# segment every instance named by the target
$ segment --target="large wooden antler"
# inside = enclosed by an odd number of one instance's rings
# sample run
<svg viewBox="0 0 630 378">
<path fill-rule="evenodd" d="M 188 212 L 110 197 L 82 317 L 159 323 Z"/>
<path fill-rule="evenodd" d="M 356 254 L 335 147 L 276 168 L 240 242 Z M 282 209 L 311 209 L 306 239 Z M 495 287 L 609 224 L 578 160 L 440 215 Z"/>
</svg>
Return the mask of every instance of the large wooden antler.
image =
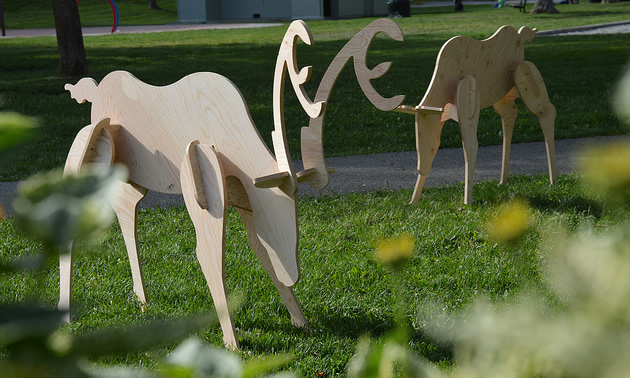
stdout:
<svg viewBox="0 0 630 378">
<path fill-rule="evenodd" d="M 311 46 L 313 38 L 309 28 L 303 21 L 298 20 L 291 23 L 283 39 L 279 52 L 274 75 L 273 100 L 274 121 L 275 129 L 272 133 L 272 139 L 276 158 L 280 172 L 270 176 L 258 178 L 254 181 L 257 187 L 267 187 L 278 186 L 287 193 L 294 194 L 297 190 L 297 177 L 294 171 L 287 142 L 284 117 L 284 87 L 287 70 L 295 92 L 302 106 L 311 119 L 317 117 L 323 113 L 325 106 L 325 102 L 314 102 L 310 100 L 303 86 L 310 78 L 312 70 L 310 65 L 300 70 L 297 65 L 296 58 L 296 43 L 298 37 Z"/>
<path fill-rule="evenodd" d="M 326 71 L 318 88 L 315 98 L 315 102 L 327 102 L 331 91 L 340 73 L 350 59 L 354 58 L 354 69 L 361 88 L 366 96 L 374 106 L 383 111 L 389 111 L 398 107 L 403 102 L 405 95 L 400 95 L 389 98 L 382 97 L 373 87 L 370 80 L 383 76 L 391 66 L 391 62 L 380 63 L 371 70 L 366 65 L 366 57 L 368 48 L 374 36 L 380 32 L 384 33 L 394 40 L 403 41 L 402 30 L 390 19 L 380 19 L 371 23 L 354 36 L 342 49 L 334 59 Z M 307 181 L 310 186 L 315 189 L 321 189 L 327 186 L 329 181 L 328 175 L 335 169 L 327 169 L 324 159 L 322 127 L 325 114 L 325 108 L 320 115 L 310 119 L 309 126 L 302 128 L 301 139 L 301 148 L 304 165 L 304 171 L 298 172 L 297 177 L 299 181 Z"/>
</svg>

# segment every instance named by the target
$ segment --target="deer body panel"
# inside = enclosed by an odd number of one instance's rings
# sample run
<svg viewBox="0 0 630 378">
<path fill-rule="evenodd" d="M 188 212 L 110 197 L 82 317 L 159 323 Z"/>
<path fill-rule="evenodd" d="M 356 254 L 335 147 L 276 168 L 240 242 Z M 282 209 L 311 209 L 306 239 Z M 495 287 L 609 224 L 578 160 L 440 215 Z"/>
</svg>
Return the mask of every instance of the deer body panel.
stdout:
<svg viewBox="0 0 630 378">
<path fill-rule="evenodd" d="M 480 107 L 485 108 L 491 106 L 505 96 L 514 86 L 514 70 L 517 65 L 524 62 L 524 42 L 534 38 L 530 28 L 523 28 L 518 33 L 513 27 L 503 26 L 489 38 L 481 41 L 465 36 L 457 36 L 452 38 L 445 43 L 439 52 L 433 76 L 429 87 L 419 106 L 444 108 L 447 103 L 454 104 L 459 81 L 469 76 L 474 78 L 480 90 Z"/>
<path fill-rule="evenodd" d="M 194 140 L 214 147 L 231 173 L 237 176 L 247 186 L 247 177 L 258 177 L 274 173 L 278 170 L 275 158 L 262 140 L 251 118 L 246 104 L 240 92 L 229 79 L 217 74 L 204 72 L 189 75 L 173 84 L 161 87 L 146 84 L 125 71 L 116 71 L 107 75 L 98 86 L 93 101 L 92 122 L 108 116 L 112 123 L 122 125 L 116 143 L 118 147 L 115 162 L 127 165 L 130 169 L 130 180 L 151 190 L 167 193 L 182 193 L 179 168 L 188 144 Z"/>
</svg>

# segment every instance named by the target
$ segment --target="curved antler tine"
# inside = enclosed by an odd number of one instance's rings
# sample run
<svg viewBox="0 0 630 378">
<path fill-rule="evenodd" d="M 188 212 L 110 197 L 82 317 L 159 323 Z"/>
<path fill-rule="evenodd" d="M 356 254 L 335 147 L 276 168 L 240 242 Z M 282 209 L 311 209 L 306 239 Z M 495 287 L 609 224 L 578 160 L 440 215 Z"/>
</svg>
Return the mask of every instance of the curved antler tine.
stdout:
<svg viewBox="0 0 630 378">
<path fill-rule="evenodd" d="M 388 111 L 396 109 L 403 101 L 406 96 L 400 95 L 388 99 L 381 97 L 371 84 L 370 80 L 383 76 L 391 66 L 391 62 L 380 63 L 371 70 L 366 65 L 366 57 L 369 46 L 375 35 L 381 32 L 393 39 L 399 41 L 403 40 L 402 31 L 396 23 L 388 19 L 380 19 L 372 22 L 352 38 L 337 54 L 326 71 L 321 81 L 315 96 L 316 101 L 327 102 L 331 91 L 341 71 L 349 60 L 353 57 L 356 76 L 364 93 L 374 106 L 381 110 Z M 322 133 L 324 113 L 319 116 L 311 119 L 308 127 L 302 128 L 301 139 L 302 156 L 305 169 L 298 178 L 301 181 L 307 181 L 310 186 L 315 189 L 323 189 L 328 183 L 329 171 L 324 160 L 322 141 Z"/>
<path fill-rule="evenodd" d="M 312 33 L 304 21 L 300 20 L 294 20 L 290 25 L 285 35 L 291 35 L 298 36 L 308 45 L 312 45 L 313 41 L 313 37 Z"/>
<path fill-rule="evenodd" d="M 310 30 L 304 22 L 300 20 L 292 22 L 284 36 L 278 55 L 275 68 L 273 94 L 274 122 L 274 130 L 271 134 L 279 170 L 289 172 L 289 179 L 287 185 L 282 185 L 281 189 L 293 195 L 297 189 L 297 179 L 294 172 L 287 141 L 284 120 L 284 87 L 287 71 L 294 90 L 303 108 L 310 118 L 316 118 L 323 114 L 326 102 L 312 102 L 302 85 L 310 79 L 312 70 L 310 66 L 299 69 L 296 59 L 296 47 L 298 37 L 310 46 L 314 41 Z"/>
<path fill-rule="evenodd" d="M 383 111 L 389 111 L 398 107 L 404 101 L 405 95 L 400 95 L 389 98 L 382 97 L 373 87 L 370 80 L 383 76 L 388 71 L 391 66 L 392 62 L 384 62 L 379 64 L 371 70 L 366 66 L 366 60 L 367 50 L 371 41 L 377 33 L 382 32 L 394 39 L 399 41 L 403 40 L 402 32 L 398 25 L 389 19 L 380 19 L 373 22 L 361 31 L 355 38 L 361 42 L 354 56 L 354 66 L 358 82 L 366 96 L 374 106 Z"/>
<path fill-rule="evenodd" d="M 372 75 L 371 79 L 375 79 L 380 77 L 387 73 L 390 68 L 391 68 L 392 62 L 383 62 L 375 66 L 371 71 L 371 75 Z"/>
<path fill-rule="evenodd" d="M 305 83 L 310 79 L 312 71 L 312 66 L 307 66 L 302 68 L 299 72 L 296 77 L 296 80 L 302 82 L 300 83 Z"/>
<path fill-rule="evenodd" d="M 285 35 L 281 49 L 278 64 L 285 64 L 294 90 L 297 95 L 300 102 L 306 113 L 312 118 L 318 117 L 322 112 L 324 108 L 324 102 L 313 103 L 302 86 L 310 79 L 312 69 L 310 65 L 299 70 L 296 59 L 296 52 L 297 38 L 299 38 L 309 45 L 313 44 L 313 37 L 311 32 L 307 25 L 302 20 L 297 20 L 292 22 Z"/>
<path fill-rule="evenodd" d="M 370 28 L 374 27 L 379 31 L 384 33 L 391 38 L 398 41 L 403 41 L 404 37 L 401 29 L 395 22 L 390 19 L 383 18 L 374 21 L 367 27 Z"/>
</svg>

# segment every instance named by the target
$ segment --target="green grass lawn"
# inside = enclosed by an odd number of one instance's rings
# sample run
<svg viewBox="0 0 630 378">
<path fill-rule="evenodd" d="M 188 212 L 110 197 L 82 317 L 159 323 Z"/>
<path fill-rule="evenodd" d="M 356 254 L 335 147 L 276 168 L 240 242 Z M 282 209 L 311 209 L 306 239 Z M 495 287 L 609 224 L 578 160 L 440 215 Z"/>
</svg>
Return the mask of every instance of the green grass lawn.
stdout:
<svg viewBox="0 0 630 378">
<path fill-rule="evenodd" d="M 119 26 L 138 25 L 155 25 L 173 23 L 177 22 L 177 0 L 157 0 L 161 10 L 148 10 L 149 0 L 114 0 L 119 14 Z M 55 28 L 51 2 L 44 0 L 21 1 L 17 0 L 4 0 L 6 29 Z M 78 7 L 82 26 L 111 26 L 113 22 L 113 12 L 107 0 L 81 0 Z"/>
<path fill-rule="evenodd" d="M 112 70 L 128 70 L 145 82 L 156 85 L 170 84 L 190 73 L 201 71 L 217 72 L 231 79 L 243 93 L 257 127 L 269 145 L 272 127 L 272 89 L 273 72 L 278 46 L 287 27 L 283 26 L 260 29 L 214 30 L 148 34 L 124 34 L 84 37 L 91 77 L 99 81 Z M 375 87 L 385 96 L 406 95 L 405 105 L 417 105 L 428 86 L 439 48 L 450 37 L 461 33 L 480 38 L 489 37 L 500 25 L 527 26 L 545 29 L 623 20 L 630 18 L 630 3 L 623 2 L 605 5 L 585 3 L 574 6 L 558 6 L 562 13 L 555 15 L 526 15 L 511 8 L 495 9 L 488 6 L 467 6 L 464 13 L 452 13 L 451 7 L 415 9 L 412 18 L 397 20 L 405 34 L 405 42 L 397 42 L 384 37 L 377 38 L 369 51 L 368 64 L 372 66 L 384 61 L 393 61 L 392 69 L 383 77 L 374 81 Z M 0 94 L 3 98 L 0 109 L 19 112 L 39 118 L 41 126 L 38 140 L 24 147 L 14 164 L 0 172 L 0 181 L 12 181 L 24 178 L 34 173 L 63 165 L 69 147 L 78 130 L 89 122 L 90 104 L 78 105 L 63 89 L 64 83 L 75 83 L 79 78 L 59 78 L 55 37 L 43 38 L 16 38 L 0 40 Z M 630 34 L 562 37 L 538 37 L 526 46 L 526 58 L 536 64 L 545 79 L 552 103 L 557 107 L 556 138 L 619 134 L 626 131 L 610 111 L 610 93 L 630 57 Z M 330 156 L 415 150 L 412 115 L 379 111 L 366 100 L 356 82 L 353 71 L 348 66 L 338 81 L 329 102 L 324 130 L 325 155 Z M 327 66 L 340 48 L 372 19 L 309 21 L 315 40 L 314 46 L 299 46 L 298 61 L 301 66 L 313 65 L 313 76 L 307 88 L 312 97 Z M 292 93 L 288 93 L 286 111 L 289 148 L 294 158 L 300 158 L 299 130 L 309 122 Z M 500 120 L 491 110 L 484 110 L 481 115 L 479 137 L 481 145 L 499 144 L 501 140 Z M 514 135 L 514 142 L 542 140 L 542 135 L 536 119 L 522 107 Z M 458 127 L 451 123 L 446 126 L 442 135 L 442 147 L 461 146 Z M 6 18 L 11 18 L 9 5 Z"/>
<path fill-rule="evenodd" d="M 576 175 L 562 175 L 552 187 L 545 176 L 514 176 L 502 187 L 495 181 L 475 184 L 474 205 L 462 206 L 463 184 L 425 189 L 418 205 L 407 204 L 412 190 L 299 199 L 301 281 L 294 288 L 312 330 L 294 329 L 278 295 L 248 246 L 244 227 L 233 210 L 228 216 L 226 270 L 228 291 L 244 298 L 242 306 L 233 313 L 245 360 L 280 353 L 291 353 L 295 358 L 288 368 L 301 376 L 342 374 L 361 335 L 381 336 L 394 327 L 390 273 L 371 258 L 377 240 L 406 233 L 414 237 L 416 254 L 408 266 L 404 300 L 407 323 L 411 330 L 410 348 L 430 360 L 448 366 L 453 364 L 453 349 L 425 334 L 419 310 L 434 304 L 448 311 L 462 311 L 481 295 L 495 302 L 516 296 L 523 287 L 546 289 L 540 272 L 545 240 L 566 227 L 570 233 L 588 225 L 598 232 L 629 218 L 629 208 L 608 212 L 582 188 Z M 194 253 L 195 241 L 192 223 L 183 208 L 140 210 L 138 234 L 149 300 L 146 313 L 141 311 L 133 293 L 131 276 L 123 240 L 117 225 L 105 234 L 93 253 L 75 258 L 75 321 L 67 327 L 77 334 L 100 328 L 131 325 L 213 311 L 211 298 Z M 272 74 L 279 43 L 287 25 L 273 28 L 85 37 L 91 76 L 100 81 L 111 70 L 124 69 L 150 84 L 165 85 L 196 71 L 216 71 L 230 78 L 241 89 L 261 134 L 270 144 Z M 485 39 L 503 24 L 547 29 L 629 19 L 630 3 L 584 4 L 560 7 L 559 15 L 525 15 L 513 9 L 493 9 L 488 6 L 467 6 L 464 13 L 453 13 L 451 7 L 414 10 L 413 18 L 397 20 L 405 34 L 405 43 L 378 37 L 370 49 L 369 66 L 393 60 L 391 71 L 373 84 L 384 96 L 407 94 L 406 105 L 417 105 L 429 83 L 438 49 L 449 38 L 460 33 Z M 0 172 L 0 181 L 19 180 L 35 172 L 61 166 L 76 132 L 89 122 L 89 105 L 78 105 L 62 87 L 67 82 L 76 82 L 78 78 L 58 78 L 55 38 L 0 39 L 0 91 L 3 97 L 2 110 L 17 111 L 40 119 L 40 139 L 24 147 L 15 164 Z M 539 37 L 526 46 L 526 57 L 539 67 L 558 112 L 556 138 L 618 134 L 626 131 L 610 112 L 610 94 L 630 56 L 630 35 L 569 37 Z M 410 150 L 416 149 L 411 115 L 379 112 L 363 97 L 350 69 L 340 77 L 327 110 L 324 145 L 327 156 Z M 330 60 L 351 36 L 369 23 L 371 19 L 308 22 L 317 43 L 299 48 L 298 64 L 315 66 L 311 85 L 307 88 L 312 95 Z M 484 226 L 499 204 L 512 197 L 524 198 L 533 208 L 532 228 L 514 250 L 489 240 Z M 52 267 L 40 282 L 29 273 L 0 277 L 0 303 L 24 302 L 36 294 L 47 306 L 55 306 L 58 295 L 58 268 Z M 38 253 L 40 246 L 21 235 L 13 219 L 0 222 L 0 262 Z M 292 94 L 287 96 L 287 118 L 290 151 L 299 158 L 299 128 L 308 123 Z M 142 353 L 115 356 L 95 361 L 104 364 L 128 364 L 153 367 L 173 346 Z M 483 111 L 479 131 L 481 145 L 501 143 L 500 120 L 491 112 Z M 543 139 L 536 120 L 522 108 L 513 141 L 517 142 Z M 458 127 L 449 123 L 442 134 L 442 146 L 460 147 Z M 219 327 L 200 331 L 197 335 L 210 344 L 222 345 Z M 7 1 L 7 20 L 17 6 Z M 86 11 L 98 7 L 84 0 Z M 171 2 L 157 0 L 165 9 Z M 125 1 L 118 1 L 122 13 Z"/>
<path fill-rule="evenodd" d="M 243 306 L 233 313 L 244 357 L 248 359 L 276 353 L 291 353 L 295 360 L 288 367 L 303 377 L 322 372 L 327 376 L 343 372 L 360 336 L 367 334 L 377 338 L 392 329 L 394 324 L 389 270 L 373 261 L 374 243 L 383 238 L 409 233 L 415 241 L 415 255 L 409 264 L 405 284 L 405 314 L 411 333 L 410 348 L 430 360 L 448 365 L 452 363 L 452 350 L 424 333 L 418 311 L 433 303 L 448 311 L 460 311 L 481 295 L 497 302 L 512 297 L 525 287 L 544 288 L 540 274 L 544 240 L 565 227 L 571 232 L 587 225 L 602 231 L 630 215 L 628 209 L 604 214 L 601 207 L 580 185 L 575 175 L 562 175 L 556 185 L 550 186 L 545 176 L 512 177 L 507 185 L 501 186 L 495 181 L 475 185 L 475 205 L 462 206 L 462 185 L 426 189 L 419 205 L 408 205 L 410 190 L 300 199 L 299 206 L 301 280 L 293 287 L 312 329 L 310 332 L 291 326 L 290 318 L 273 286 L 247 244 L 245 230 L 236 212 L 228 213 L 226 275 L 228 291 L 243 296 Z M 159 318 L 174 318 L 213 311 L 211 298 L 194 253 L 195 243 L 193 227 L 183 208 L 141 210 L 139 217 L 139 240 L 149 300 L 146 313 L 141 311 L 133 293 L 130 271 L 122 237 L 116 225 L 105 235 L 94 253 L 75 258 L 74 294 L 77 311 L 71 330 L 78 333 L 101 328 L 140 324 Z M 496 211 L 497 205 L 514 196 L 530 202 L 533 212 L 531 229 L 515 249 L 496 244 L 486 236 L 485 223 Z M 26 293 L 38 292 L 49 306 L 55 305 L 58 293 L 58 270 L 55 266 L 46 275 L 43 286 L 27 273 L 0 280 L 0 302 L 28 300 Z M 13 220 L 2 222 L 0 230 L 0 260 L 5 261 L 38 252 L 37 245 L 20 236 Z M 106 364 L 128 363 L 137 366 L 155 366 L 156 360 L 172 348 L 167 347 L 144 353 L 116 356 L 97 361 Z M 222 334 L 217 327 L 199 332 L 198 337 L 220 347 Z"/>
</svg>

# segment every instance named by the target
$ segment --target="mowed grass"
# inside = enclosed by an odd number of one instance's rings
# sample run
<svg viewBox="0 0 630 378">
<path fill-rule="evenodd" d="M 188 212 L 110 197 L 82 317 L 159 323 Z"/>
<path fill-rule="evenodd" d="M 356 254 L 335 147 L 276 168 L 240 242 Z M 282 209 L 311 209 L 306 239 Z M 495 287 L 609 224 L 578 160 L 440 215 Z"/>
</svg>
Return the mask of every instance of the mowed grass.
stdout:
<svg viewBox="0 0 630 378">
<path fill-rule="evenodd" d="M 245 360 L 283 352 L 295 356 L 288 368 L 301 376 L 342 374 L 362 335 L 380 336 L 395 327 L 389 271 L 372 260 L 377 240 L 408 233 L 415 239 L 415 255 L 408 266 L 404 300 L 412 350 L 441 365 L 453 365 L 452 348 L 432 338 L 423 331 L 423 319 L 417 315 L 427 305 L 458 312 L 482 296 L 496 302 L 514 296 L 525 286 L 545 290 L 542 268 L 544 240 L 567 228 L 571 233 L 586 225 L 602 231 L 629 217 L 628 208 L 609 213 L 581 187 L 576 175 L 562 175 L 552 187 L 545 176 L 514 176 L 502 187 L 496 181 L 475 184 L 473 206 L 462 206 L 463 184 L 424 190 L 421 202 L 409 206 L 410 190 L 300 199 L 298 204 L 300 236 L 299 252 L 302 277 L 294 289 L 312 329 L 295 329 L 277 293 L 247 244 L 245 230 L 235 211 L 229 211 L 226 244 L 226 280 L 229 293 L 242 298 L 242 305 L 233 314 Z M 195 255 L 195 234 L 184 208 L 140 210 L 138 236 L 149 299 L 146 312 L 142 312 L 134 294 L 124 242 L 116 224 L 96 244 L 92 253 L 75 257 L 74 293 L 76 316 L 68 328 L 76 333 L 108 327 L 119 327 L 213 311 L 212 301 Z M 261 135 L 270 143 L 272 74 L 278 48 L 285 26 L 251 30 L 215 30 L 143 35 L 115 35 L 85 38 L 92 78 L 99 80 L 110 71 L 124 68 L 150 84 L 165 86 L 194 71 L 216 71 L 230 78 L 242 91 Z M 414 17 L 398 21 L 406 35 L 403 43 L 379 36 L 370 49 L 369 66 L 393 60 L 392 70 L 373 84 L 384 96 L 407 94 L 406 105 L 417 105 L 428 85 L 439 48 L 452 35 L 463 34 L 485 39 L 503 24 L 546 29 L 628 19 L 629 3 L 560 6 L 560 15 L 525 15 L 512 9 L 493 9 L 488 6 L 466 6 L 465 13 L 452 13 L 452 7 L 414 10 Z M 89 104 L 78 105 L 62 87 L 79 78 L 58 78 L 55 38 L 0 39 L 0 90 L 4 97 L 3 108 L 38 117 L 41 125 L 40 139 L 25 148 L 15 164 L 0 173 L 0 180 L 9 181 L 62 165 L 75 133 L 89 122 Z M 557 111 L 556 138 L 618 134 L 626 131 L 610 112 L 609 97 L 630 55 L 628 35 L 574 37 L 538 37 L 526 46 L 526 57 L 540 68 Z M 327 156 L 415 149 L 412 117 L 404 114 L 379 112 L 364 98 L 349 67 L 338 81 L 327 111 L 324 148 Z M 313 96 L 319 79 L 338 50 L 371 19 L 308 22 L 316 41 L 314 46 L 299 46 L 299 66 L 313 65 L 315 73 L 307 89 Z M 532 228 L 515 249 L 500 245 L 486 237 L 485 224 L 501 202 L 514 197 L 526 199 L 533 208 Z M 0 279 L 0 303 L 26 301 L 35 296 L 49 306 L 55 306 L 58 296 L 58 267 L 51 267 L 40 282 L 28 272 Z M 39 252 L 39 245 L 21 235 L 13 219 L 0 223 L 0 257 L 3 262 Z M 286 107 L 290 149 L 294 157 L 299 157 L 299 128 L 308 124 L 293 95 L 288 95 Z M 142 353 L 99 359 L 97 363 L 156 367 L 158 359 L 172 349 L 173 345 Z M 500 120 L 488 110 L 483 112 L 479 132 L 480 144 L 501 143 Z M 522 108 L 514 136 L 515 142 L 543 139 L 536 120 Z M 442 146 L 460 146 L 458 127 L 449 123 L 442 134 Z M 217 327 L 200 331 L 197 335 L 210 344 L 222 346 L 222 333 Z"/>
<path fill-rule="evenodd" d="M 279 44 L 287 27 L 283 26 L 257 29 L 213 30 L 143 34 L 122 34 L 84 37 L 91 76 L 99 81 L 110 71 L 125 70 L 152 85 L 168 85 L 193 72 L 212 71 L 230 78 L 242 92 L 255 123 L 265 141 L 271 146 L 273 70 Z M 537 27 L 541 30 L 623 20 L 630 18 L 630 2 L 611 4 L 580 4 L 576 6 L 558 6 L 562 13 L 555 15 L 527 15 L 510 8 L 494 9 L 487 5 L 467 6 L 464 12 L 452 13 L 452 7 L 414 9 L 412 18 L 396 20 L 405 34 L 405 42 L 397 42 L 381 35 L 373 42 L 368 55 L 368 65 L 372 67 L 384 61 L 394 62 L 386 76 L 372 81 L 382 96 L 406 95 L 405 105 L 417 105 L 428 87 L 438 51 L 445 41 L 457 34 L 469 35 L 479 39 L 488 37 L 502 25 Z M 62 166 L 73 139 L 79 129 L 90 122 L 90 105 L 76 103 L 63 88 L 65 83 L 75 83 L 80 78 L 59 78 L 56 39 L 50 37 L 0 39 L 0 82 L 1 110 L 18 112 L 37 117 L 41 126 L 38 139 L 23 148 L 13 165 L 0 172 L 0 181 L 21 180 L 36 172 Z M 535 63 L 544 77 L 551 100 L 557 109 L 556 138 L 619 134 L 627 131 L 611 112 L 610 103 L 611 93 L 630 57 L 630 34 L 559 37 L 538 37 L 525 46 L 525 58 Z M 337 82 L 328 104 L 324 130 L 325 156 L 333 156 L 415 150 L 413 116 L 406 114 L 379 111 L 367 101 L 356 82 L 352 68 L 349 64 Z M 309 21 L 315 40 L 314 46 L 301 45 L 298 50 L 299 66 L 313 65 L 313 76 L 306 88 L 312 97 L 324 72 L 335 55 L 351 37 L 374 19 Z M 300 158 L 300 128 L 308 124 L 308 119 L 292 93 L 287 92 L 286 111 L 288 143 L 293 158 Z M 500 144 L 502 136 L 499 118 L 490 109 L 482 111 L 478 135 L 481 145 Z M 513 142 L 542 140 L 543 136 L 536 119 L 521 105 Z M 442 147 L 457 147 L 461 145 L 458 127 L 449 121 L 442 134 Z M 120 1 L 121 25 L 126 17 L 122 13 L 126 2 L 147 6 L 142 0 Z M 95 8 L 86 1 L 86 11 Z M 12 17 L 8 5 L 7 20 Z M 165 1 L 159 4 L 166 7 L 169 3 Z"/>
<path fill-rule="evenodd" d="M 515 176 L 503 187 L 495 181 L 475 185 L 475 205 L 462 206 L 463 185 L 426 189 L 418 205 L 408 205 L 411 190 L 299 199 L 299 211 L 301 280 L 293 287 L 312 330 L 294 328 L 278 294 L 247 244 L 245 229 L 236 212 L 231 211 L 228 217 L 225 273 L 228 291 L 242 299 L 242 305 L 233 313 L 242 349 L 241 356 L 246 359 L 281 353 L 293 354 L 295 360 L 287 367 L 301 376 L 313 376 L 320 371 L 325 376 L 343 373 L 360 337 L 367 334 L 377 338 L 393 329 L 394 322 L 391 276 L 388 270 L 373 261 L 375 241 L 403 234 L 411 235 L 415 241 L 415 255 L 408 265 L 404 294 L 406 321 L 411 331 L 410 346 L 415 352 L 443 365 L 453 364 L 451 348 L 423 333 L 422 310 L 432 306 L 454 313 L 467 307 L 475 298 L 484 297 L 496 302 L 515 296 L 525 287 L 546 290 L 540 261 L 544 259 L 544 239 L 557 239 L 566 230 L 571 233 L 582 227 L 592 227 L 597 232 L 628 218 L 628 208 L 604 214 L 602 206 L 581 187 L 576 175 L 561 175 L 557 184 L 550 186 L 545 176 Z M 192 225 L 183 208 L 140 210 L 138 236 L 149 300 L 146 312 L 142 312 L 133 292 L 130 271 L 122 237 L 116 224 L 97 244 L 93 253 L 75 256 L 74 291 L 76 318 L 69 328 L 76 333 L 108 327 L 121 327 L 148 322 L 158 318 L 175 318 L 214 311 L 210 295 L 195 255 L 195 237 Z M 497 206 L 510 198 L 522 198 L 532 206 L 532 228 L 515 248 L 508 248 L 489 239 L 484 224 L 497 212 Z M 0 282 L 0 302 L 29 300 L 27 293 L 37 292 L 47 305 L 54 306 L 58 295 L 58 268 L 50 267 L 41 286 L 29 273 L 4 278 Z M 38 252 L 38 246 L 19 235 L 13 220 L 7 220 L 0 226 L 0 257 L 3 262 Z M 105 364 L 127 364 L 152 367 L 173 345 L 143 353 L 116 356 L 96 361 Z M 222 346 L 222 333 L 218 327 L 199 331 L 197 336 L 216 346 Z"/>
<path fill-rule="evenodd" d="M 155 25 L 173 23 L 177 22 L 177 0 L 156 0 L 161 10 L 149 10 L 149 0 L 114 0 L 119 16 L 119 26 L 138 25 Z M 26 29 L 55 28 L 51 2 L 44 0 L 21 1 L 17 0 L 4 0 L 5 24 L 7 29 Z M 114 18 L 113 11 L 107 0 L 80 0 L 78 7 L 82 26 L 113 26 Z"/>
</svg>

